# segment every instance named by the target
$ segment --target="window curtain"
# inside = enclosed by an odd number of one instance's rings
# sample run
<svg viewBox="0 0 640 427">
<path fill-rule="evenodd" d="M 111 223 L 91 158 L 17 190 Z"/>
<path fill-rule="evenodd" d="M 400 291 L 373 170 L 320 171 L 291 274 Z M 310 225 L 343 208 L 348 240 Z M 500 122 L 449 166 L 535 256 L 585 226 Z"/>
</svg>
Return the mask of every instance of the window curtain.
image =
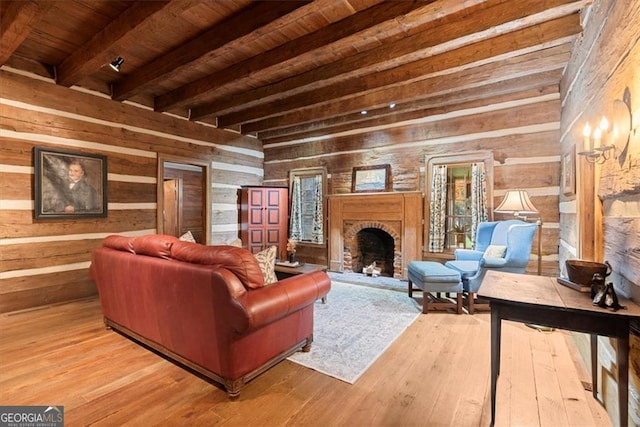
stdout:
<svg viewBox="0 0 640 427">
<path fill-rule="evenodd" d="M 446 233 L 445 227 L 447 200 L 447 165 L 435 165 L 433 170 L 430 205 L 429 243 L 429 252 L 444 252 Z"/>
<path fill-rule="evenodd" d="M 290 231 L 290 238 L 294 241 L 301 241 L 301 225 L 302 221 L 301 202 L 301 190 L 300 179 L 298 176 L 294 176 L 293 180 L 292 189 L 292 204 L 291 208 Z"/>
<path fill-rule="evenodd" d="M 486 193 L 486 175 L 485 166 L 483 162 L 471 164 L 471 218 L 472 222 L 471 227 L 471 238 L 475 246 L 476 231 L 479 223 L 488 220 Z"/>
<path fill-rule="evenodd" d="M 322 176 L 316 174 L 315 179 L 315 207 L 313 219 L 312 234 L 311 239 L 313 243 L 322 244 L 323 242 L 323 199 Z"/>
</svg>

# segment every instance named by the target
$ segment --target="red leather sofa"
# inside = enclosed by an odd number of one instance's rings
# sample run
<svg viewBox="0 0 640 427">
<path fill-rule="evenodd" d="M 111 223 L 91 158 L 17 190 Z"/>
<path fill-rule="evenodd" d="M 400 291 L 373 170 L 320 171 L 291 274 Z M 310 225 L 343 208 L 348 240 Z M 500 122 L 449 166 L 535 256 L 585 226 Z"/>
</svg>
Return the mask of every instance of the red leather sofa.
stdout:
<svg viewBox="0 0 640 427">
<path fill-rule="evenodd" d="M 157 351 L 223 385 L 230 397 L 238 396 L 244 384 L 298 350 L 309 350 L 313 337 L 314 302 L 330 291 L 330 280 L 326 273 L 318 272 L 291 277 L 265 286 L 259 264 L 248 250 L 231 246 L 208 246 L 181 241 L 173 236 L 151 235 L 133 238 L 113 235 L 106 238 L 101 247 L 93 250 L 90 273 L 97 286 L 105 322 L 110 327 L 149 346 Z"/>
</svg>

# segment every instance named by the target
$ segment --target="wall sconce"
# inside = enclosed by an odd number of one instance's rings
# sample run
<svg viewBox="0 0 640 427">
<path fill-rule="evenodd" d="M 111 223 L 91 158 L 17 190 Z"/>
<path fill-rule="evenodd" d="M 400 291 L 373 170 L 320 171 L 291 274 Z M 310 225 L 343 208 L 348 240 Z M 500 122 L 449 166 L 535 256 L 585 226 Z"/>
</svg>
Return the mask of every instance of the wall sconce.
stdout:
<svg viewBox="0 0 640 427">
<path fill-rule="evenodd" d="M 609 139 L 609 123 L 606 117 L 603 116 L 598 127 L 592 132 L 590 125 L 587 121 L 583 129 L 584 145 L 584 151 L 578 152 L 579 155 L 585 156 L 588 162 L 593 163 L 602 164 L 611 157 L 609 152 L 615 148 L 614 144 L 608 145 Z"/>
<path fill-rule="evenodd" d="M 124 59 L 121 57 L 119 56 L 115 58 L 109 65 L 114 71 L 119 72 L 121 67 L 124 62 Z"/>
<path fill-rule="evenodd" d="M 603 116 L 598 126 L 593 132 L 588 121 L 583 128 L 583 151 L 578 152 L 578 155 L 585 156 L 586 160 L 591 163 L 602 164 L 610 158 L 612 152 L 619 154 L 625 149 L 633 126 L 629 107 L 623 100 L 615 100 L 612 107 L 613 121 L 613 126 L 610 128 L 609 120 Z"/>
</svg>

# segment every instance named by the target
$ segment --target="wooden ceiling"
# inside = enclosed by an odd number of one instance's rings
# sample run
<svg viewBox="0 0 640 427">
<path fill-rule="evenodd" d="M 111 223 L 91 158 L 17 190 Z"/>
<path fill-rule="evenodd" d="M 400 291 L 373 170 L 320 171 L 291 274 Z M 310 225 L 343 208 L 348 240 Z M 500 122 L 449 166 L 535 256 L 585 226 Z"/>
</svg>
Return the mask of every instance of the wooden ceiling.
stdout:
<svg viewBox="0 0 640 427">
<path fill-rule="evenodd" d="M 557 85 L 570 54 L 570 48 L 581 31 L 581 13 L 592 0 L 472 0 L 398 1 L 362 0 L 267 1 L 227 0 L 116 1 L 112 0 L 62 1 L 0 1 L 0 65 L 54 78 L 58 85 L 78 86 L 109 94 L 116 101 L 129 101 L 210 124 L 258 136 L 264 143 L 298 140 L 362 128 L 377 127 L 464 108 L 487 99 Z M 118 56 L 125 58 L 119 74 L 107 65 Z"/>
</svg>

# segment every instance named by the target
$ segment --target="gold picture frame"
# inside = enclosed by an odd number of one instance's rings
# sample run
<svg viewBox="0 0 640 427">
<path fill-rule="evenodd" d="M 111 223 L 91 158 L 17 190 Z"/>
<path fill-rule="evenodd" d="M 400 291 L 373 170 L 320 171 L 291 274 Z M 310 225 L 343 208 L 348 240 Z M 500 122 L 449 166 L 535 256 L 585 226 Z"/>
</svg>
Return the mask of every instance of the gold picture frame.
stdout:
<svg viewBox="0 0 640 427">
<path fill-rule="evenodd" d="M 53 218 L 57 219 L 94 218 L 107 218 L 107 156 L 79 152 L 58 150 L 38 147 L 34 147 L 34 218 L 39 219 Z"/>
<path fill-rule="evenodd" d="M 354 167 L 352 174 L 352 193 L 365 192 L 387 192 L 391 191 L 391 170 L 389 164 L 382 164 L 384 165 L 364 166 Z"/>
</svg>

